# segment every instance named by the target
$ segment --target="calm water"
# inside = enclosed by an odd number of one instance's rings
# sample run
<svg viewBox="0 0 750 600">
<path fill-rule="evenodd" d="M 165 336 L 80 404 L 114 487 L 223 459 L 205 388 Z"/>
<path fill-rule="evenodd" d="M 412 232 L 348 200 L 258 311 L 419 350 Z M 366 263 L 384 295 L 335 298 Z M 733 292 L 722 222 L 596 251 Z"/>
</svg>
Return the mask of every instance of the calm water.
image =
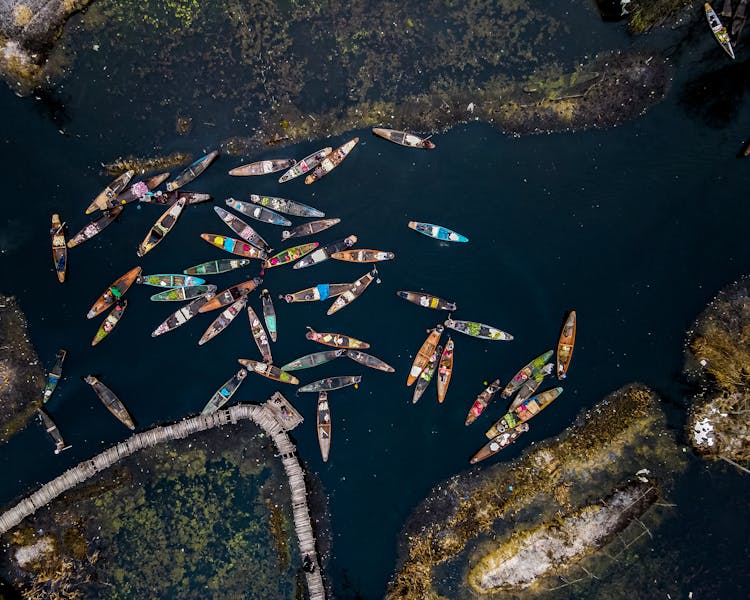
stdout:
<svg viewBox="0 0 750 600">
<path fill-rule="evenodd" d="M 328 570 L 337 598 L 381 598 L 395 565 L 398 531 L 414 506 L 434 484 L 468 466 L 468 459 L 483 442 L 482 430 L 463 427 L 466 411 L 487 380 L 509 378 L 520 366 L 554 344 L 565 311 L 575 307 L 579 317 L 578 343 L 563 397 L 533 423 L 532 431 L 500 458 L 510 460 L 532 442 L 555 435 L 571 423 L 578 412 L 627 382 L 643 381 L 663 394 L 672 425 L 679 430 L 684 422 L 686 390 L 680 379 L 685 329 L 720 288 L 748 271 L 747 234 L 750 164 L 733 156 L 750 134 L 750 102 L 741 76 L 748 64 L 729 65 L 703 30 L 669 50 L 677 70 L 667 99 L 639 119 L 612 130 L 512 138 L 482 124 L 462 125 L 435 137 L 435 152 L 408 151 L 357 130 L 362 142 L 338 171 L 313 187 L 298 181 L 279 187 L 274 178 L 229 178 L 227 169 L 257 158 L 306 155 L 325 143 L 306 143 L 244 159 L 224 156 L 188 188 L 211 193 L 217 202 L 254 193 L 276 194 L 314 205 L 343 223 L 315 238 L 323 243 L 356 233 L 361 246 L 395 251 L 397 260 L 379 265 L 382 285 L 373 285 L 355 304 L 332 317 L 325 317 L 326 304 L 289 305 L 277 300 L 279 342 L 272 347 L 277 365 L 319 348 L 304 339 L 304 326 L 344 332 L 372 343 L 372 353 L 397 367 L 396 374 L 383 374 L 343 360 L 300 375 L 303 384 L 327 375 L 364 374 L 362 385 L 330 394 L 334 422 L 331 461 L 322 464 L 314 431 L 315 397 L 283 389 L 307 419 L 295 435 L 303 461 L 321 477 L 330 501 L 334 542 Z M 227 233 L 209 204 L 189 208 L 167 240 L 141 261 L 134 250 L 162 210 L 155 206 L 131 207 L 102 235 L 70 252 L 69 282 L 59 286 L 51 269 L 48 216 L 59 211 L 71 234 L 88 222 L 82 210 L 110 179 L 99 174 L 99 164 L 126 154 L 147 155 L 179 149 L 199 154 L 238 132 L 230 121 L 211 126 L 212 98 L 186 99 L 196 126 L 187 137 L 173 135 L 173 117 L 142 112 L 137 96 L 107 96 L 93 58 L 83 58 L 76 75 L 63 83 L 61 107 L 0 89 L 4 224 L 0 232 L 0 292 L 17 295 L 29 318 L 32 339 L 47 366 L 60 346 L 69 350 L 64 379 L 48 408 L 72 449 L 55 457 L 41 427 L 33 424 L 0 449 L 1 500 L 6 503 L 127 436 L 128 431 L 108 414 L 81 377 L 93 371 L 119 394 L 142 429 L 199 411 L 214 391 L 237 370 L 236 357 L 258 358 L 244 315 L 220 336 L 200 348 L 197 341 L 214 316 L 202 316 L 174 332 L 153 340 L 149 333 L 177 306 L 148 302 L 153 289 L 141 285 L 130 290 L 128 314 L 110 339 L 93 349 L 88 345 L 100 322 L 85 320 L 86 310 L 111 281 L 138 263 L 146 273 L 172 272 L 221 255 L 197 237 L 202 232 Z M 668 499 L 678 504 L 652 546 L 680 550 L 679 565 L 670 575 L 679 598 L 691 591 L 713 598 L 744 597 L 748 584 L 747 478 L 721 466 L 708 466 L 696 459 Z M 396 289 L 425 289 L 458 302 L 456 317 L 488 322 L 516 335 L 511 343 L 486 343 L 456 334 L 456 367 L 446 403 L 439 407 L 432 387 L 415 407 L 404 384 L 407 370 L 428 329 L 446 316 L 397 300 Z M 350 281 L 366 272 L 366 267 L 330 261 L 305 270 L 277 269 L 267 272 L 264 285 L 275 295 L 322 282 Z M 629 44 L 618 24 L 601 24 L 593 11 L 579 9 L 571 19 L 592 29 L 597 48 Z M 470 244 L 449 246 L 421 237 L 405 226 L 410 219 L 442 223 L 469 236 Z M 236 396 L 239 400 L 262 401 L 279 386 L 260 378 L 249 378 Z M 221 289 L 258 273 L 252 268 L 211 278 Z M 261 235 L 280 248 L 280 228 L 258 224 Z M 635 44 L 670 44 L 675 32 L 662 32 Z M 716 72 L 724 74 L 709 89 L 701 77 Z M 732 103 L 713 103 L 711 91 Z M 325 141 L 335 146 L 350 135 Z"/>
</svg>

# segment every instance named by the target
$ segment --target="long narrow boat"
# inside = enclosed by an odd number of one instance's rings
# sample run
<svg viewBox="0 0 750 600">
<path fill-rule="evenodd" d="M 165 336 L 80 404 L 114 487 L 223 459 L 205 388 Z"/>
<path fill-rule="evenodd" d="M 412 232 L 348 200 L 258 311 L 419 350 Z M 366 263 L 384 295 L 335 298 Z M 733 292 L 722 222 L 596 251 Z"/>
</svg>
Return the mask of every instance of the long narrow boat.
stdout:
<svg viewBox="0 0 750 600">
<path fill-rule="evenodd" d="M 61 223 L 59 215 L 56 212 L 51 219 L 51 242 L 53 261 L 54 266 L 59 282 L 63 283 L 65 279 L 67 267 L 67 247 L 65 237 L 65 224 Z"/>
<path fill-rule="evenodd" d="M 215 412 L 228 402 L 240 386 L 245 379 L 247 375 L 246 369 L 242 368 L 220 388 L 216 391 L 200 413 L 203 414 L 210 414 Z"/>
<path fill-rule="evenodd" d="M 154 274 L 150 275 L 145 275 L 138 278 L 137 283 L 157 287 L 171 288 L 191 286 L 195 286 L 205 284 L 205 280 L 199 277 L 176 274 Z"/>
<path fill-rule="evenodd" d="M 732 6 L 733 0 L 724 0 L 724 4 L 721 13 L 722 16 L 727 17 L 731 17 L 732 15 Z"/>
<path fill-rule="evenodd" d="M 315 234 L 325 230 L 339 223 L 342 219 L 336 218 L 307 222 L 295 227 L 291 230 L 285 230 L 281 232 L 282 240 L 286 240 L 292 237 L 302 237 Z"/>
<path fill-rule="evenodd" d="M 477 322 L 458 320 L 454 320 L 450 318 L 444 322 L 446 327 L 470 336 L 482 339 L 501 341 L 510 341 L 514 339 L 512 335 L 488 325 Z"/>
<path fill-rule="evenodd" d="M 419 306 L 439 310 L 443 310 L 452 311 L 456 310 L 456 304 L 433 295 L 421 292 L 399 290 L 395 293 L 398 297 L 413 303 Z"/>
<path fill-rule="evenodd" d="M 344 376 L 330 377 L 307 384 L 301 387 L 296 391 L 300 392 L 311 392 L 330 391 L 358 384 L 361 382 L 361 376 L 357 375 L 358 376 Z"/>
<path fill-rule="evenodd" d="M 330 284 L 319 284 L 313 287 L 304 289 L 293 293 L 284 295 L 279 297 L 284 299 L 287 303 L 300 302 L 322 301 L 332 297 L 335 297 L 345 292 L 351 285 L 351 283 L 334 283 Z"/>
<path fill-rule="evenodd" d="M 116 303 L 99 328 L 91 342 L 91 346 L 95 346 L 111 333 L 124 314 L 128 304 L 128 300 L 121 300 Z"/>
<path fill-rule="evenodd" d="M 537 414 L 547 406 L 562 393 L 563 388 L 558 387 L 547 390 L 528 399 L 513 410 L 508 412 L 500 419 L 485 433 L 486 437 L 490 439 L 516 427 L 520 424 L 527 421 Z"/>
<path fill-rule="evenodd" d="M 319 242 L 312 242 L 291 247 L 281 251 L 265 260 L 264 264 L 264 268 L 268 269 L 290 263 L 305 256 L 307 254 L 313 251 L 319 246 Z"/>
<path fill-rule="evenodd" d="M 480 393 L 470 409 L 465 420 L 465 425 L 467 426 L 471 424 L 481 415 L 484 410 L 494 398 L 497 393 L 500 389 L 500 380 L 496 379 L 484 390 Z"/>
<path fill-rule="evenodd" d="M 442 351 L 442 347 L 438 345 L 430 358 L 427 364 L 418 377 L 413 394 L 412 403 L 416 404 L 423 394 L 429 385 L 437 368 Z"/>
<path fill-rule="evenodd" d="M 470 460 L 470 464 L 475 464 L 492 456 L 510 445 L 517 440 L 519 436 L 530 429 L 527 423 L 521 423 L 520 425 L 493 438 L 478 451 Z"/>
<path fill-rule="evenodd" d="M 315 168 L 332 150 L 332 147 L 325 147 L 307 156 L 299 161 L 279 178 L 279 183 L 283 183 L 300 176 Z"/>
<path fill-rule="evenodd" d="M 250 201 L 255 204 L 266 207 L 278 212 L 294 216 L 307 217 L 325 217 L 325 213 L 313 207 L 294 201 L 282 198 L 269 196 L 262 196 L 251 193 Z"/>
<path fill-rule="evenodd" d="M 251 306 L 247 306 L 247 313 L 252 335 L 264 361 L 269 364 L 273 363 L 273 361 L 269 339 L 257 314 Z"/>
<path fill-rule="evenodd" d="M 242 239 L 258 248 L 267 252 L 272 249 L 269 245 L 253 228 L 240 218 L 221 207 L 215 206 L 214 210 L 224 223 Z"/>
<path fill-rule="evenodd" d="M 254 291 L 262 282 L 261 278 L 257 277 L 235 285 L 219 293 L 210 301 L 203 306 L 199 311 L 201 313 L 212 311 L 231 304 L 240 298 Z"/>
<path fill-rule="evenodd" d="M 745 24 L 748 0 L 741 0 L 735 12 L 731 25 L 731 36 L 734 40 L 734 43 L 737 44 L 740 35 Z"/>
<path fill-rule="evenodd" d="M 556 363 L 557 367 L 556 371 L 558 380 L 564 379 L 569 368 L 575 343 L 577 323 L 576 318 L 576 311 L 570 311 L 563 327 L 558 341 Z"/>
<path fill-rule="evenodd" d="M 185 200 L 187 206 L 204 203 L 212 200 L 214 198 L 209 194 L 199 192 L 183 190 L 176 190 L 167 192 L 162 191 L 150 192 L 138 199 L 140 203 L 164 205 L 171 206 L 180 200 Z"/>
<path fill-rule="evenodd" d="M 367 273 L 352 283 L 350 288 L 341 294 L 336 298 L 328 309 L 326 314 L 330 316 L 347 306 L 359 297 L 377 277 L 377 269 Z"/>
<path fill-rule="evenodd" d="M 91 308 L 87 314 L 87 318 L 90 319 L 104 311 L 104 310 L 122 297 L 136 280 L 143 270 L 139 266 L 132 269 L 113 282 L 98 299 Z"/>
<path fill-rule="evenodd" d="M 188 268 L 182 271 L 188 275 L 205 275 L 220 274 L 248 266 L 250 263 L 250 259 L 221 259 L 209 261 Z"/>
<path fill-rule="evenodd" d="M 172 192 L 192 181 L 205 171 L 208 166 L 218 157 L 218 151 L 213 151 L 208 154 L 196 160 L 178 175 L 173 181 L 166 184 L 167 191 Z"/>
<path fill-rule="evenodd" d="M 349 349 L 365 349 L 370 348 L 370 344 L 368 343 L 351 337 L 336 333 L 324 332 L 317 332 L 308 326 L 306 336 L 307 340 L 315 341 L 324 345 L 338 348 Z"/>
<path fill-rule="evenodd" d="M 190 300 L 201 297 L 216 290 L 216 286 L 209 284 L 202 284 L 204 285 L 189 286 L 168 289 L 150 296 L 150 301 L 181 301 Z"/>
<path fill-rule="evenodd" d="M 330 254 L 330 257 L 337 260 L 349 262 L 363 263 L 367 263 L 385 261 L 394 259 L 395 255 L 393 252 L 381 251 L 370 249 L 353 249 L 349 250 L 341 251 Z"/>
<path fill-rule="evenodd" d="M 316 250 L 295 264 L 293 268 L 298 269 L 305 268 L 326 261 L 332 254 L 340 251 L 349 248 L 356 243 L 358 238 L 354 234 L 342 239 L 331 243 Z"/>
<path fill-rule="evenodd" d="M 438 371 L 437 388 L 437 395 L 439 403 L 443 403 L 452 376 L 454 357 L 454 341 L 449 337 L 440 359 Z"/>
<path fill-rule="evenodd" d="M 265 323 L 270 337 L 273 342 L 277 342 L 277 325 L 275 309 L 273 303 L 272 297 L 267 289 L 263 289 L 261 293 L 262 311 Z"/>
<path fill-rule="evenodd" d="M 132 169 L 121 175 L 109 184 L 103 191 L 98 194 L 85 211 L 86 215 L 99 210 L 105 210 L 109 208 L 108 204 L 115 199 L 120 192 L 126 187 L 135 173 Z"/>
<path fill-rule="evenodd" d="M 251 163 L 231 169 L 228 173 L 232 176 L 258 176 L 272 173 L 292 167 L 296 164 L 296 159 L 271 159 Z"/>
<path fill-rule="evenodd" d="M 319 180 L 338 166 L 349 154 L 359 141 L 359 137 L 355 137 L 339 147 L 325 157 L 305 179 L 305 184 L 310 184 Z"/>
<path fill-rule="evenodd" d="M 328 399 L 327 391 L 319 391 L 316 414 L 317 435 L 322 458 L 323 462 L 327 462 L 330 453 L 331 433 L 331 417 Z"/>
<path fill-rule="evenodd" d="M 88 224 L 67 242 L 67 247 L 72 248 L 99 234 L 104 229 L 117 219 L 124 207 L 119 206 L 103 212 L 103 214 L 93 221 Z"/>
<path fill-rule="evenodd" d="M 467 242 L 470 240 L 465 236 L 442 226 L 423 222 L 409 221 L 408 227 L 426 236 L 443 241 L 458 242 Z"/>
<path fill-rule="evenodd" d="M 554 352 L 551 350 L 542 354 L 531 361 L 516 373 L 503 390 L 501 394 L 501 398 L 506 399 L 510 398 L 531 375 L 534 369 L 540 369 L 548 362 Z"/>
<path fill-rule="evenodd" d="M 59 349 L 56 354 L 55 363 L 48 373 L 42 400 L 43 404 L 49 401 L 56 388 L 61 377 L 63 364 L 67 355 L 67 351 L 64 349 Z"/>
<path fill-rule="evenodd" d="M 135 429 L 134 423 L 125 406 L 113 392 L 93 375 L 87 375 L 84 379 L 94 390 L 101 401 L 110 412 L 122 423 L 131 430 Z"/>
<path fill-rule="evenodd" d="M 246 202 L 236 200 L 232 198 L 227 198 L 225 204 L 245 215 L 262 222 L 286 227 L 291 225 L 291 221 L 279 214 L 271 210 L 261 206 Z"/>
<path fill-rule="evenodd" d="M 264 260 L 267 258 L 266 252 L 249 243 L 226 236 L 215 234 L 201 233 L 200 238 L 216 247 L 238 256 L 255 259 Z"/>
<path fill-rule="evenodd" d="M 365 366 L 385 372 L 391 373 L 396 371 L 394 368 L 375 356 L 356 350 L 346 350 L 345 355 L 356 362 Z"/>
<path fill-rule="evenodd" d="M 41 422 L 47 433 L 55 445 L 54 453 L 57 454 L 71 447 L 70 445 L 66 445 L 64 440 L 55 423 L 44 410 L 38 409 L 38 414 Z"/>
<path fill-rule="evenodd" d="M 554 365 L 548 363 L 539 369 L 535 369 L 532 373 L 521 386 L 508 409 L 510 411 L 521 405 L 526 400 L 532 396 L 540 386 L 545 377 L 554 371 Z"/>
<path fill-rule="evenodd" d="M 416 355 L 410 370 L 407 381 L 407 386 L 411 386 L 427 365 L 435 349 L 439 342 L 441 336 L 444 329 L 442 325 L 438 324 L 429 334 Z"/>
<path fill-rule="evenodd" d="M 282 371 L 289 371 L 300 370 L 314 367 L 331 361 L 342 356 L 347 351 L 343 349 L 338 349 L 334 350 L 330 350 L 312 353 L 301 357 L 292 361 L 281 367 Z"/>
<path fill-rule="evenodd" d="M 137 250 L 137 255 L 140 257 L 144 256 L 163 240 L 166 235 L 170 232 L 176 223 L 185 205 L 185 200 L 181 199 L 176 203 L 168 208 L 160 217 L 152 227 Z"/>
<path fill-rule="evenodd" d="M 156 337 L 180 327 L 199 313 L 199 309 L 207 302 L 215 296 L 216 285 L 208 285 L 213 289 L 204 295 L 195 299 L 185 306 L 180 308 L 164 320 L 151 334 L 152 337 Z"/>
<path fill-rule="evenodd" d="M 238 359 L 238 362 L 244 366 L 250 371 L 265 377 L 276 381 L 293 385 L 298 385 L 299 381 L 295 376 L 291 375 L 284 370 L 271 364 L 266 363 L 250 359 Z"/>
<path fill-rule="evenodd" d="M 160 185 L 170 176 L 170 172 L 165 172 L 144 180 L 140 180 L 132 184 L 109 203 L 107 208 L 124 205 L 138 200 Z"/>
<path fill-rule="evenodd" d="M 228 327 L 245 306 L 247 302 L 247 296 L 244 295 L 220 313 L 219 315 L 206 330 L 200 339 L 197 345 L 202 345 L 209 341 Z"/>
<path fill-rule="evenodd" d="M 709 3 L 705 3 L 704 6 L 706 17 L 713 34 L 717 41 L 727 54 L 733 59 L 736 57 L 726 28 L 721 22 L 713 9 Z"/>
<path fill-rule="evenodd" d="M 435 149 L 435 144 L 431 142 L 428 138 L 423 138 L 407 132 L 398 130 L 382 128 L 372 128 L 373 134 L 396 144 L 412 148 L 431 149 Z"/>
</svg>

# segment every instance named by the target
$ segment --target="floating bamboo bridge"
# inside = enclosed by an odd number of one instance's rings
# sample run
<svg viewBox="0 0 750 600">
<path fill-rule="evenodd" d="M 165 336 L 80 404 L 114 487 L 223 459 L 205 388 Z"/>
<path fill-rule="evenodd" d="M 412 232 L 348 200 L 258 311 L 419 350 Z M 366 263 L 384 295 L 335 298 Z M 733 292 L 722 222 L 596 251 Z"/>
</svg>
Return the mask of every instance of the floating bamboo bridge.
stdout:
<svg viewBox="0 0 750 600">
<path fill-rule="evenodd" d="M 58 496 L 141 449 L 155 446 L 163 442 L 185 438 L 193 434 L 248 419 L 253 421 L 271 437 L 277 449 L 290 485 L 294 523 L 301 556 L 310 558 L 311 566 L 304 570 L 310 600 L 322 600 L 326 598 L 307 501 L 307 494 L 303 471 L 296 454 L 296 447 L 286 433 L 302 422 L 302 417 L 278 391 L 266 402 L 260 405 L 236 404 L 227 409 L 186 419 L 171 425 L 157 427 L 134 435 L 88 460 L 82 462 L 46 484 L 6 512 L 0 515 L 0 535 L 21 523 L 23 519 L 49 503 Z"/>
</svg>

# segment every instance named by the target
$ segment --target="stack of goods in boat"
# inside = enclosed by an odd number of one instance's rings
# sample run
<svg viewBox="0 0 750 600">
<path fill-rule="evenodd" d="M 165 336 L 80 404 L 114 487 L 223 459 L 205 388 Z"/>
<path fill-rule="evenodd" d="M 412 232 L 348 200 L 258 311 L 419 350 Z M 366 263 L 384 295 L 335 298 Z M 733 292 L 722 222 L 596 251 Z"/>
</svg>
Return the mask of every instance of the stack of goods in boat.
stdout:
<svg viewBox="0 0 750 600">
<path fill-rule="evenodd" d="M 94 390 L 101 401 L 112 414 L 129 429 L 134 430 L 135 426 L 131 417 L 124 405 L 113 392 L 93 375 L 87 375 L 84 379 Z"/>
<path fill-rule="evenodd" d="M 438 371 L 437 390 L 437 395 L 439 403 L 443 403 L 445 398 L 453 371 L 454 351 L 454 344 L 450 335 L 440 358 Z"/>
<path fill-rule="evenodd" d="M 370 348 L 370 344 L 366 342 L 342 334 L 327 332 L 317 332 L 308 326 L 306 336 L 307 340 L 315 341 L 324 345 L 338 348 L 351 349 L 366 349 Z"/>
<path fill-rule="evenodd" d="M 192 181 L 205 171 L 208 166 L 215 160 L 218 155 L 218 151 L 213 151 L 208 154 L 196 160 L 177 176 L 173 181 L 166 184 L 167 191 L 172 192 Z"/>
<path fill-rule="evenodd" d="M 199 313 L 199 309 L 215 296 L 216 285 L 208 285 L 210 291 L 199 297 L 193 300 L 173 313 L 158 326 L 151 334 L 153 338 L 173 330 L 179 327 Z"/>
<path fill-rule="evenodd" d="M 268 269 L 293 262 L 303 257 L 313 251 L 319 246 L 319 242 L 310 242 L 312 243 L 303 244 L 286 249 L 266 259 L 264 263 L 264 268 Z"/>
<path fill-rule="evenodd" d="M 278 179 L 280 184 L 300 176 L 315 168 L 327 155 L 331 153 L 332 149 L 331 147 L 326 147 L 311 154 L 302 159 L 295 164 L 285 173 Z"/>
<path fill-rule="evenodd" d="M 242 295 L 239 299 L 224 310 L 218 316 L 206 330 L 200 339 L 197 345 L 203 345 L 227 328 L 245 306 L 247 302 L 247 295 Z M 204 305 L 198 312 L 202 312 L 207 305 Z M 215 297 L 211 302 L 216 299 Z"/>
<path fill-rule="evenodd" d="M 135 267 L 126 273 L 111 284 L 94 304 L 87 314 L 87 318 L 91 319 L 105 310 L 124 295 L 140 275 L 142 270 L 141 267 Z"/>
<path fill-rule="evenodd" d="M 268 174 L 293 167 L 296 163 L 295 159 L 273 159 L 254 162 L 231 169 L 228 173 L 232 176 L 255 176 Z"/>
<path fill-rule="evenodd" d="M 736 57 L 726 28 L 721 22 L 713 9 L 709 3 L 705 3 L 704 6 L 706 17 L 713 34 L 717 41 L 727 54 L 733 59 Z"/>
<path fill-rule="evenodd" d="M 210 292 L 215 291 L 216 287 L 210 284 L 202 284 L 204 285 L 189 286 L 167 289 L 155 294 L 150 297 L 150 301 L 180 301 L 191 300 L 205 295 Z"/>
<path fill-rule="evenodd" d="M 350 350 L 338 349 L 335 350 L 321 351 L 303 356 L 288 363 L 280 368 L 284 371 L 300 370 L 310 368 L 324 364 L 342 356 Z"/>
<path fill-rule="evenodd" d="M 109 184 L 103 191 L 98 194 L 85 211 L 86 215 L 99 210 L 107 210 L 115 200 L 118 195 L 128 184 L 135 173 L 132 169 L 121 175 Z"/>
<path fill-rule="evenodd" d="M 576 331 L 576 311 L 570 311 L 562 330 L 558 341 L 556 362 L 557 366 L 557 377 L 561 380 L 565 378 L 570 364 L 575 343 Z"/>
<path fill-rule="evenodd" d="M 235 285 L 219 293 L 198 310 L 201 313 L 212 311 L 231 304 L 240 298 L 254 291 L 262 282 L 261 278 L 256 277 L 252 279 Z"/>
<path fill-rule="evenodd" d="M 169 233 L 176 223 L 185 205 L 185 200 L 181 199 L 173 205 L 168 208 L 155 223 L 140 245 L 136 253 L 140 258 L 150 251 L 158 244 L 162 241 L 165 236 Z"/>
<path fill-rule="evenodd" d="M 283 198 L 268 196 L 262 196 L 251 193 L 250 201 L 255 204 L 271 209 L 278 212 L 294 216 L 305 217 L 325 217 L 325 213 L 317 209 L 304 204 Z"/>
<path fill-rule="evenodd" d="M 501 394 L 501 398 L 508 399 L 521 387 L 532 374 L 536 370 L 542 369 L 552 356 L 553 351 L 549 350 L 532 360 L 515 374 L 504 388 Z"/>
<path fill-rule="evenodd" d="M 264 362 L 270 364 L 273 362 L 269 340 L 260 320 L 252 307 L 248 306 L 247 311 L 252 335 L 261 354 Z"/>
<path fill-rule="evenodd" d="M 341 261 L 365 263 L 391 260 L 395 258 L 395 254 L 393 252 L 381 251 L 369 249 L 351 249 L 332 253 L 329 257 Z"/>
<path fill-rule="evenodd" d="M 210 414 L 218 410 L 228 402 L 247 376 L 247 372 L 243 367 L 218 390 L 214 394 L 201 412 L 201 414 Z"/>
<path fill-rule="evenodd" d="M 276 381 L 293 385 L 298 385 L 300 380 L 289 374 L 284 368 L 280 368 L 270 364 L 250 359 L 238 359 L 238 362 L 250 371 L 265 377 Z"/>
<path fill-rule="evenodd" d="M 65 281 L 67 266 L 67 248 L 64 229 L 65 224 L 61 223 L 59 215 L 55 213 L 52 215 L 51 224 L 51 242 L 54 268 L 57 274 L 58 279 L 61 284 Z"/>
<path fill-rule="evenodd" d="M 442 226 L 423 222 L 409 221 L 408 227 L 426 236 L 443 241 L 460 242 L 469 242 L 468 238 L 465 236 Z"/>
<path fill-rule="evenodd" d="M 479 395 L 471 407 L 465 420 L 465 425 L 467 426 L 473 423 L 482 413 L 495 396 L 500 389 L 500 380 L 496 379 L 483 391 Z"/>
<path fill-rule="evenodd" d="M 348 305 L 360 296 L 377 276 L 377 269 L 367 273 L 352 283 L 350 287 L 336 298 L 327 311 L 327 315 L 332 315 Z"/>
<path fill-rule="evenodd" d="M 121 300 L 116 302 L 113 308 L 105 319 L 95 335 L 91 343 L 91 346 L 95 346 L 111 333 L 111 332 L 118 323 L 124 314 L 127 307 L 128 301 L 126 300 Z"/>
<path fill-rule="evenodd" d="M 134 202 L 148 195 L 150 191 L 156 188 L 169 178 L 170 172 L 159 174 L 145 180 L 135 182 L 128 188 L 117 196 L 113 201 L 108 204 L 108 208 L 119 206 Z"/>
<path fill-rule="evenodd" d="M 290 221 L 274 211 L 259 205 L 236 200 L 232 198 L 227 198 L 225 204 L 245 215 L 264 223 L 283 226 L 292 226 Z"/>
<path fill-rule="evenodd" d="M 456 304 L 433 295 L 422 292 L 406 291 L 400 290 L 396 292 L 398 297 L 406 300 L 420 306 L 433 309 L 440 310 L 452 311 L 456 310 Z"/>
<path fill-rule="evenodd" d="M 267 256 L 266 252 L 248 243 L 229 237 L 215 234 L 201 233 L 200 238 L 216 247 L 238 256 L 255 259 L 265 260 Z"/>
<path fill-rule="evenodd" d="M 473 337 L 489 340 L 497 340 L 508 341 L 513 340 L 513 336 L 510 334 L 485 324 L 476 322 L 449 319 L 444 322 L 446 327 Z"/>
<path fill-rule="evenodd" d="M 141 276 L 137 279 L 137 283 L 147 285 L 158 287 L 173 288 L 179 287 L 194 286 L 205 284 L 205 280 L 195 276 L 188 276 L 180 274 L 153 274 L 151 275 L 145 275 Z"/>
<path fill-rule="evenodd" d="M 282 241 L 293 237 L 302 237 L 315 234 L 325 230 L 341 222 L 339 218 L 337 218 L 312 221 L 302 224 L 290 230 L 286 230 L 282 231 Z"/>
<path fill-rule="evenodd" d="M 373 128 L 372 131 L 375 135 L 399 145 L 413 148 L 430 149 L 434 149 L 436 145 L 427 138 L 422 138 L 416 135 L 404 131 L 382 128 Z"/>
<path fill-rule="evenodd" d="M 442 347 L 438 345 L 430 357 L 426 366 L 424 367 L 417 380 L 413 394 L 412 403 L 417 403 L 430 383 L 437 368 L 442 352 Z"/>
<path fill-rule="evenodd" d="M 158 191 L 156 192 L 149 192 L 139 198 L 139 202 L 149 204 L 153 204 L 171 206 L 181 200 L 185 201 L 186 205 L 193 205 L 207 202 L 212 200 L 212 195 L 194 191 L 180 190 L 176 190 L 169 192 Z"/>
<path fill-rule="evenodd" d="M 277 329 L 275 308 L 274 307 L 272 297 L 267 289 L 263 289 L 261 293 L 262 311 L 265 323 L 272 342 L 277 342 Z"/>
<path fill-rule="evenodd" d="M 375 356 L 356 350 L 346 350 L 344 355 L 356 362 L 365 366 L 378 370 L 391 373 L 396 371 L 394 368 Z M 338 350 L 334 352 L 343 352 L 343 350 Z"/>
<path fill-rule="evenodd" d="M 330 453 L 331 433 L 332 426 L 331 423 L 331 415 L 328 400 L 328 395 L 327 391 L 320 391 L 318 397 L 316 415 L 317 435 L 322 458 L 323 462 L 327 462 Z"/>
<path fill-rule="evenodd" d="M 497 453 L 511 444 L 516 441 L 521 434 L 528 431 L 529 427 L 527 423 L 522 423 L 511 430 L 503 433 L 496 436 L 476 453 L 470 460 L 470 464 L 475 464 Z"/>
<path fill-rule="evenodd" d="M 120 214 L 123 210 L 123 207 L 119 206 L 106 211 L 104 211 L 102 215 L 87 225 L 67 242 L 67 247 L 72 248 L 97 235 L 104 229 L 117 219 Z"/>
<path fill-rule="evenodd" d="M 270 246 L 267 243 L 256 231 L 243 220 L 220 207 L 214 207 L 215 211 L 225 224 L 244 240 L 261 250 L 267 252 L 271 250 Z"/>
<path fill-rule="evenodd" d="M 316 250 L 295 264 L 293 269 L 299 269 L 311 266 L 326 261 L 331 255 L 335 253 L 351 247 L 356 243 L 358 238 L 354 234 L 345 238 L 328 244 Z"/>
<path fill-rule="evenodd" d="M 438 344 L 443 331 L 443 326 L 438 324 L 430 333 L 420 348 L 414 360 L 407 379 L 407 386 L 411 386 L 417 379 L 428 364 Z"/>
<path fill-rule="evenodd" d="M 305 184 L 311 184 L 319 180 L 338 166 L 344 160 L 359 141 L 359 137 L 355 137 L 339 147 L 324 158 L 305 179 Z"/>
<path fill-rule="evenodd" d="M 508 410 L 513 410 L 527 399 L 531 397 L 538 388 L 545 377 L 553 372 L 554 367 L 551 363 L 547 363 L 541 368 L 533 370 L 531 374 L 521 386 L 516 395 Z"/>
<path fill-rule="evenodd" d="M 220 274 L 248 266 L 251 260 L 244 259 L 221 259 L 209 261 L 187 268 L 182 272 L 188 275 L 205 275 Z"/>
<path fill-rule="evenodd" d="M 43 404 L 49 401 L 57 386 L 61 377 L 63 364 L 67 356 L 67 352 L 64 348 L 57 351 L 55 359 L 55 363 L 48 373 L 42 400 Z"/>
<path fill-rule="evenodd" d="M 514 428 L 521 423 L 524 423 L 540 412 L 562 393 L 563 388 L 557 387 L 538 394 L 526 400 L 513 410 L 508 412 L 488 429 L 485 434 L 487 438 L 492 438 Z"/>
<path fill-rule="evenodd" d="M 319 284 L 313 287 L 304 289 L 299 291 L 281 296 L 287 303 L 300 302 L 322 301 L 332 297 L 336 297 L 349 289 L 352 283 L 332 283 L 330 284 Z"/>
<path fill-rule="evenodd" d="M 355 386 L 361 382 L 361 376 L 338 376 L 336 377 L 330 377 L 307 384 L 299 388 L 297 392 L 308 392 L 331 391 L 354 385 Z"/>
</svg>

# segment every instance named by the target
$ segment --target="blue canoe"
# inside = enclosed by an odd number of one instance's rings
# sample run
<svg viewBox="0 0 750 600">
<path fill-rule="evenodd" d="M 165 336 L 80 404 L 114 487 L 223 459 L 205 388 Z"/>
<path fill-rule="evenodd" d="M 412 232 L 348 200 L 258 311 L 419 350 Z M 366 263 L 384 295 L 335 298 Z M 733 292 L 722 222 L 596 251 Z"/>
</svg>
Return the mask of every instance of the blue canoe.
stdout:
<svg viewBox="0 0 750 600">
<path fill-rule="evenodd" d="M 441 226 L 428 223 L 409 221 L 408 227 L 420 233 L 429 237 L 445 241 L 458 242 L 469 242 L 468 238 L 456 232 Z"/>
</svg>

